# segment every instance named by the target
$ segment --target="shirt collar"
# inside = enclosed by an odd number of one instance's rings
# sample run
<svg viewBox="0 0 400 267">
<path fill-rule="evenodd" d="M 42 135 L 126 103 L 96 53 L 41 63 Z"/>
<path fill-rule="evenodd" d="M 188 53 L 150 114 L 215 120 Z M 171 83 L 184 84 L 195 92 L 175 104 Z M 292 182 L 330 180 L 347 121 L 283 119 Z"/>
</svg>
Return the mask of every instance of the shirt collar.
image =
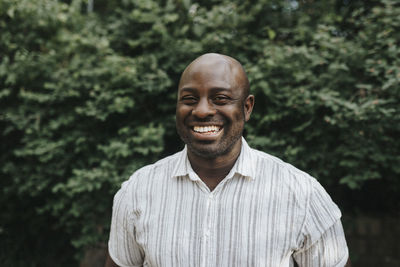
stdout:
<svg viewBox="0 0 400 267">
<path fill-rule="evenodd" d="M 242 136 L 242 143 L 240 155 L 229 173 L 226 178 L 229 179 L 233 177 L 236 173 L 246 178 L 254 180 L 255 178 L 255 172 L 254 168 L 256 163 L 255 160 L 254 153 Z M 188 176 L 191 180 L 196 181 L 201 179 L 198 176 L 193 170 L 187 155 L 187 146 L 185 145 L 184 149 L 180 152 L 178 157 L 178 161 L 172 173 L 172 177 L 177 177 Z"/>
</svg>

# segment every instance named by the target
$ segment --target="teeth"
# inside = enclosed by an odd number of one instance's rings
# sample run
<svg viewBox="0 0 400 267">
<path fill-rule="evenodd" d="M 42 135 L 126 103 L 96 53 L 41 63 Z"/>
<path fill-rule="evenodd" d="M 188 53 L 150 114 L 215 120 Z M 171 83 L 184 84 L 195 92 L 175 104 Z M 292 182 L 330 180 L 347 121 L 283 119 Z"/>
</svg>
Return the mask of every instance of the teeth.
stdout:
<svg viewBox="0 0 400 267">
<path fill-rule="evenodd" d="M 203 133 L 210 132 L 218 132 L 220 129 L 220 127 L 218 126 L 211 125 L 213 126 L 194 126 L 193 128 L 195 132 Z"/>
</svg>

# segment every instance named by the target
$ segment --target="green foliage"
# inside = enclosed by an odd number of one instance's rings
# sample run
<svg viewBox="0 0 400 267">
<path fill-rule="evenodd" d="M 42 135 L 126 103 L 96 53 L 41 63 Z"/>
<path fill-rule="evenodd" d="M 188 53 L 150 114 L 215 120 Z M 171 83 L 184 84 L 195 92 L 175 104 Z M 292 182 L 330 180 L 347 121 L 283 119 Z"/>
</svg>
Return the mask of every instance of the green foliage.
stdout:
<svg viewBox="0 0 400 267">
<path fill-rule="evenodd" d="M 184 67 L 198 55 L 208 52 L 231 54 L 245 65 L 256 100 L 255 110 L 246 131 L 248 140 L 252 146 L 278 156 L 300 168 L 309 171 L 326 186 L 359 189 L 379 180 L 382 192 L 395 194 L 400 191 L 400 145 L 396 138 L 400 131 L 399 93 L 400 69 L 400 6 L 396 1 L 382 0 L 365 5 L 360 1 L 283 1 L 267 0 L 235 2 L 229 1 L 151 0 L 95 1 L 95 13 L 86 14 L 85 1 L 54 1 L 0 0 L 0 176 L 1 195 L 0 236 L 2 240 L 0 259 L 7 266 L 72 266 L 71 254 L 84 248 L 98 245 L 107 239 L 113 194 L 134 170 L 182 148 L 175 131 L 174 113 L 177 82 Z M 398 202 L 387 207 L 400 207 Z"/>
</svg>

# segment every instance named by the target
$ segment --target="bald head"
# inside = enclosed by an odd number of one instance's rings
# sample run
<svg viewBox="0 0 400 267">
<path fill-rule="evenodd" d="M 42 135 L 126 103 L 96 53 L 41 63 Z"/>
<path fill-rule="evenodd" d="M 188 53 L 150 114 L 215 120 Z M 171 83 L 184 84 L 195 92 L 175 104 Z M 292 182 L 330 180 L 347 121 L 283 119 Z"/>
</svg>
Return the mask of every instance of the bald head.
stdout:
<svg viewBox="0 0 400 267">
<path fill-rule="evenodd" d="M 240 63 L 235 59 L 231 57 L 225 55 L 214 53 L 207 53 L 197 58 L 192 62 L 188 65 L 182 74 L 179 84 L 179 89 L 183 83 L 186 83 L 195 76 L 207 71 L 214 72 L 223 72 L 225 76 L 230 76 L 228 78 L 233 85 L 242 91 L 242 95 L 244 100 L 249 94 L 249 88 L 250 88 L 248 79 L 244 69 Z"/>
</svg>

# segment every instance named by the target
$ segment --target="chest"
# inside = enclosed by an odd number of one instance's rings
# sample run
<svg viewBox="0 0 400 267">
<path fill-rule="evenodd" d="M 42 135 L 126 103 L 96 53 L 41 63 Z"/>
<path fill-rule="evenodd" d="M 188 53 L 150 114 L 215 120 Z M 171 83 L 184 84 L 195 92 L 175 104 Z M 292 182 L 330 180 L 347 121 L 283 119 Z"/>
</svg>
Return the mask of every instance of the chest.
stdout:
<svg viewBox="0 0 400 267">
<path fill-rule="evenodd" d="M 202 186 L 191 181 L 187 184 L 170 185 L 159 191 L 148 192 L 135 208 L 136 217 L 135 226 L 136 239 L 142 248 L 149 266 L 286 266 L 294 248 L 301 222 L 302 212 L 290 191 L 267 184 L 262 185 L 246 182 L 231 181 L 211 192 L 207 192 Z"/>
</svg>

